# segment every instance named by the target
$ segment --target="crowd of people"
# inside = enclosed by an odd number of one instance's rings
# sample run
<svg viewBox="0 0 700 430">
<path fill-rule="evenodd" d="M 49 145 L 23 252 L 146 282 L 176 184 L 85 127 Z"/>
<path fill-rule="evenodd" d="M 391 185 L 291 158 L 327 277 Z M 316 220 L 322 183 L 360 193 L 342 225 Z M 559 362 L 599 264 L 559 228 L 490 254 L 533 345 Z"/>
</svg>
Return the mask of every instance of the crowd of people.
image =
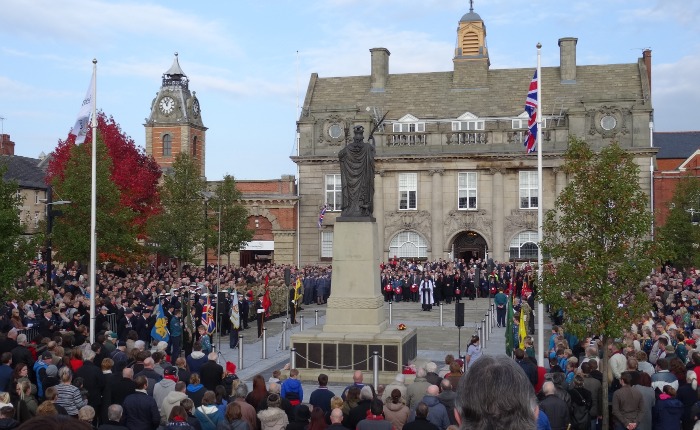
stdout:
<svg viewBox="0 0 700 430">
<path fill-rule="evenodd" d="M 604 344 L 594 333 L 582 339 L 564 331 L 566 314 L 552 309 L 553 328 L 545 351 L 536 351 L 529 335 L 511 357 L 482 356 L 479 338 L 472 337 L 463 361 L 447 356 L 442 370 L 432 363 L 414 364 L 415 382 L 405 384 L 410 375 L 399 375 L 388 387 L 364 385 L 361 372 L 355 372 L 354 383 L 337 396 L 328 389 L 328 377 L 322 374 L 309 402 L 305 403 L 297 369 L 279 371 L 267 382 L 259 375 L 253 379 L 249 394 L 247 384 L 239 380 L 231 363 L 219 365 L 209 337 L 210 328 L 200 322 L 217 288 L 239 297 L 239 330 L 243 330 L 258 317 L 263 290 L 274 290 L 279 313 L 284 307 L 325 303 L 331 291 L 331 267 L 293 267 L 255 264 L 248 267 L 178 267 L 166 264 L 145 269 L 104 268 L 97 273 L 97 335 L 94 343 L 89 343 L 89 285 L 78 263 L 51 269 L 48 296 L 37 302 L 8 299 L 0 312 L 0 427 L 16 422 L 34 422 L 64 415 L 100 428 L 219 428 L 243 430 L 279 430 L 370 429 L 445 430 L 450 426 L 485 429 L 483 422 L 508 428 L 575 429 L 601 429 L 603 413 L 603 367 L 609 370 L 607 393 L 613 429 L 693 429 L 700 414 L 697 382 L 700 370 L 700 272 L 678 270 L 668 266 L 650 275 L 642 286 L 649 295 L 651 311 L 617 339 Z M 518 312 L 528 313 L 526 332 L 534 335 L 532 267 L 484 260 L 420 262 L 393 260 L 381 265 L 381 291 L 387 301 L 416 302 L 426 311 L 436 304 L 492 296 L 498 309 L 498 326 L 505 326 L 505 303 L 515 295 Z M 162 304 L 172 340 L 157 342 L 151 337 L 157 304 Z M 27 273 L 24 285 L 44 285 L 45 271 L 39 264 Z M 229 317 L 220 319 L 222 333 L 234 330 Z M 536 354 L 546 354 L 548 366 L 537 366 Z M 486 390 L 473 390 L 475 386 L 493 387 Z M 521 321 L 516 313 L 513 330 Z M 474 417 L 480 417 L 481 424 L 471 423 Z M 229 299 L 217 306 L 231 306 Z"/>
</svg>

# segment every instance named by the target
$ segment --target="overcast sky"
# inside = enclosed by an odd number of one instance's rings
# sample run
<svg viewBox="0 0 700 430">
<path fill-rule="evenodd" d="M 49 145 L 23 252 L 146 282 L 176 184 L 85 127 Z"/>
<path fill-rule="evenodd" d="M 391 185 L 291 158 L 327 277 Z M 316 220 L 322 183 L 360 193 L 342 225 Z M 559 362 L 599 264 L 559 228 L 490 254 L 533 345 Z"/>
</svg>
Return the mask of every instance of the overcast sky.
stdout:
<svg viewBox="0 0 700 430">
<path fill-rule="evenodd" d="M 3 129 L 16 143 L 16 154 L 34 157 L 52 151 L 59 139 L 64 139 L 73 124 L 91 77 L 92 58 L 98 58 L 98 108 L 111 115 L 140 146 L 144 146 L 144 124 L 153 98 L 177 50 L 180 63 L 200 101 L 204 123 L 208 127 L 206 176 L 213 181 L 228 173 L 239 179 L 270 179 L 297 172 L 289 157 L 294 153 L 295 123 L 312 71 L 323 77 L 369 75 L 371 47 L 384 47 L 390 49 L 390 73 L 451 71 L 458 21 L 470 6 L 466 0 L 341 0 L 207 1 L 3 0 L 0 17 L 0 117 L 4 117 Z M 578 37 L 577 64 L 635 63 L 645 47 L 653 50 L 652 84 L 656 131 L 699 130 L 700 123 L 693 113 L 700 104 L 700 1 L 662 1 L 612 0 L 593 4 L 589 2 L 477 0 L 474 7 L 486 24 L 491 68 L 536 67 L 536 42 L 543 43 L 542 66 L 559 66 L 558 38 Z"/>
</svg>

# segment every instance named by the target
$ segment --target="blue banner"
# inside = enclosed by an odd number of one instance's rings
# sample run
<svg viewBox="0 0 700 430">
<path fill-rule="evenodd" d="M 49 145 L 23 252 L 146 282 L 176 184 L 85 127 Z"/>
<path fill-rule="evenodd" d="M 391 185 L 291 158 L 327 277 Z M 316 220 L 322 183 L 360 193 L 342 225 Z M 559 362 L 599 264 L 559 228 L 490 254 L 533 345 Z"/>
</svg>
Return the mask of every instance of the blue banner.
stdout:
<svg viewBox="0 0 700 430">
<path fill-rule="evenodd" d="M 162 341 L 169 342 L 168 320 L 165 314 L 161 303 L 159 298 L 158 304 L 156 308 L 156 320 L 151 332 L 152 338 L 159 342 Z"/>
</svg>

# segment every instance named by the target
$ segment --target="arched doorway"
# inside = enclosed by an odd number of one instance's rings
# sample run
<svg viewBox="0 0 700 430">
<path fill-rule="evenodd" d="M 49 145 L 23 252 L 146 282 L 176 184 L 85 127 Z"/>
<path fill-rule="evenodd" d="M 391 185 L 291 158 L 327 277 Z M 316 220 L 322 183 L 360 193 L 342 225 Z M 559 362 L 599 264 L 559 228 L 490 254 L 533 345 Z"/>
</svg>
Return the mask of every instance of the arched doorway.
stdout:
<svg viewBox="0 0 700 430">
<path fill-rule="evenodd" d="M 487 244 L 485 239 L 480 234 L 473 231 L 467 231 L 461 233 L 455 237 L 453 244 L 453 257 L 456 258 L 463 259 L 468 262 L 471 259 L 484 259 L 486 256 Z"/>
</svg>

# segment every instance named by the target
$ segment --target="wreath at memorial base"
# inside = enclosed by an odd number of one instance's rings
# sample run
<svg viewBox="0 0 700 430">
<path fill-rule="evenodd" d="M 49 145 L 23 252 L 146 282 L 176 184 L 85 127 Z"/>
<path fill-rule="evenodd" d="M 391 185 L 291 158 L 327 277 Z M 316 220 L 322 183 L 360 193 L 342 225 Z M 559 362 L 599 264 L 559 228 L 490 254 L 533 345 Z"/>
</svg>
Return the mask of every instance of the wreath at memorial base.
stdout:
<svg viewBox="0 0 700 430">
<path fill-rule="evenodd" d="M 400 331 L 406 330 L 406 328 L 407 328 L 405 324 L 401 323 L 399 325 L 398 323 L 397 329 Z"/>
</svg>

